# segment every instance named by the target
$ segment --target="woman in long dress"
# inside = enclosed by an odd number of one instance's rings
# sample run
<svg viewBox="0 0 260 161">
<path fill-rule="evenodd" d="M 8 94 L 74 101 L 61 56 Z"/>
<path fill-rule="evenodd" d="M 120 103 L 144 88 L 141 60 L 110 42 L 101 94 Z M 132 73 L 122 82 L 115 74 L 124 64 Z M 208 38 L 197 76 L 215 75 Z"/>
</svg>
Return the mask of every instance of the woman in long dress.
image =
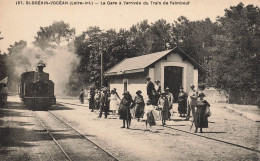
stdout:
<svg viewBox="0 0 260 161">
<path fill-rule="evenodd" d="M 121 120 L 122 118 L 123 122 L 123 126 L 120 128 L 125 128 L 125 121 L 127 124 L 127 129 L 129 129 L 131 124 L 131 119 L 130 106 L 132 103 L 133 102 L 132 97 L 128 91 L 125 91 L 123 95 L 124 95 L 124 96 L 121 101 L 120 104 L 121 108 L 120 106 L 120 113 L 119 111 L 120 117 Z"/>
<path fill-rule="evenodd" d="M 156 80 L 155 83 L 154 87 L 155 85 L 155 96 L 154 97 L 155 101 L 155 105 L 158 105 L 158 101 L 160 97 L 161 90 L 161 86 L 159 85 L 160 81 L 158 80 Z"/>
<path fill-rule="evenodd" d="M 117 95 L 114 90 L 111 90 L 110 101 L 110 111 L 111 109 L 113 116 L 116 112 L 117 110 L 118 112 L 119 103 L 119 99 Z"/>
<path fill-rule="evenodd" d="M 195 121 L 194 119 L 196 130 L 195 128 L 195 132 L 196 134 L 199 127 L 200 129 L 201 134 L 202 132 L 202 128 L 208 128 L 208 116 L 205 115 L 206 108 L 209 108 L 210 106 L 210 104 L 205 100 L 204 99 L 205 96 L 204 93 L 200 93 L 198 97 L 199 97 L 199 100 L 197 102 L 197 108 L 195 114 Z"/>
<path fill-rule="evenodd" d="M 142 93 L 139 89 L 136 93 L 137 95 L 135 97 L 133 102 L 135 107 L 135 118 L 138 118 L 138 122 L 140 118 L 143 118 L 144 112 L 144 105 L 145 105 L 143 97 L 141 94 Z"/>
<path fill-rule="evenodd" d="M 169 107 L 169 103 L 167 97 L 166 98 L 166 94 L 164 91 L 162 94 L 161 92 L 161 97 L 159 98 L 158 105 L 161 110 L 162 124 L 163 126 L 166 125 L 166 120 L 168 120 Z"/>
</svg>

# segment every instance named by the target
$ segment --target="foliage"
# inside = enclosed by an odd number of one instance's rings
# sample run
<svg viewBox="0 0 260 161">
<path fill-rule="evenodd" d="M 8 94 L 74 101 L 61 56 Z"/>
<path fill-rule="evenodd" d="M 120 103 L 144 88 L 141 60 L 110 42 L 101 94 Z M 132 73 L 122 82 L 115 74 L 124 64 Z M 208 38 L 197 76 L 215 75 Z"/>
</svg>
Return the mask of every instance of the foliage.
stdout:
<svg viewBox="0 0 260 161">
<path fill-rule="evenodd" d="M 69 24 L 62 21 L 54 23 L 47 27 L 41 27 L 35 38 L 34 45 L 46 52 L 53 53 L 56 48 L 63 43 L 67 43 L 67 47 L 74 45 L 75 53 L 81 58 L 80 64 L 73 76 L 79 80 L 84 84 L 93 84 L 100 87 L 100 77 L 101 69 L 100 65 L 102 52 L 104 59 L 104 72 L 126 58 L 152 53 L 176 47 L 180 48 L 203 66 L 208 71 L 204 77 L 200 77 L 199 81 L 208 86 L 213 86 L 220 89 L 245 91 L 245 93 L 259 90 L 260 78 L 260 11 L 258 7 L 251 5 L 245 6 L 241 3 L 236 6 L 231 6 L 229 9 L 225 9 L 225 15 L 217 18 L 217 22 L 212 22 L 209 18 L 197 21 L 190 21 L 187 17 L 181 16 L 175 21 L 169 24 L 164 18 L 150 24 L 146 19 L 133 25 L 128 29 L 121 29 L 117 31 L 113 29 L 103 30 L 96 26 L 90 27 L 79 35 L 75 37 L 75 29 L 71 28 Z M 8 50 L 10 55 L 14 54 L 26 46 L 26 42 L 20 41 L 11 46 Z M 73 43 L 69 40 L 74 39 Z M 0 65 L 4 64 L 0 62 Z"/>
<path fill-rule="evenodd" d="M 10 45 L 10 47 L 8 49 L 8 55 L 6 60 L 6 64 L 8 61 L 7 67 L 7 71 L 9 79 L 8 78 L 9 88 L 12 90 L 17 89 L 17 86 L 16 86 L 18 79 L 17 71 L 16 66 L 17 68 L 17 62 L 22 60 L 16 60 L 21 57 L 20 56 L 22 52 L 23 49 L 26 48 L 27 44 L 27 42 L 23 40 L 18 41 L 20 42 L 15 42 L 14 45 Z"/>
<path fill-rule="evenodd" d="M 78 70 L 81 76 L 83 74 L 83 78 L 86 83 L 90 82 L 95 84 L 96 86 L 100 86 L 100 75 L 101 69 L 100 65 L 101 59 L 101 52 L 104 57 L 104 72 L 116 64 L 120 61 L 127 57 L 134 56 L 132 51 L 133 47 L 127 42 L 127 38 L 130 33 L 124 30 L 120 30 L 118 33 L 114 30 L 108 30 L 104 32 L 98 27 L 90 27 L 79 36 L 75 40 L 76 53 L 81 56 L 81 62 Z"/>
<path fill-rule="evenodd" d="M 59 22 L 54 21 L 51 26 L 45 27 L 40 27 L 40 31 L 37 32 L 37 36 L 35 37 L 35 41 L 33 42 L 34 46 L 38 47 L 42 50 L 46 52 L 53 53 L 53 50 L 57 48 L 57 46 L 61 45 L 61 43 L 65 43 L 69 44 L 71 39 L 75 36 L 75 28 L 70 28 L 70 26 L 69 24 L 64 22 L 65 21 L 57 21 Z"/>
<path fill-rule="evenodd" d="M 7 55 L 4 53 L 2 54 L 0 49 L 0 80 L 1 80 L 7 76 L 6 61 Z M 0 40 L 4 39 L 2 38 L 4 37 L 0 37 Z M 1 35 L 1 31 L 0 33 Z"/>
<path fill-rule="evenodd" d="M 6 64 L 7 54 L 0 54 L 0 80 L 4 79 L 7 75 L 7 66 L 6 68 L 7 65 Z"/>
<path fill-rule="evenodd" d="M 260 12 L 259 8 L 252 5 L 245 6 L 241 3 L 236 6 L 231 6 L 230 9 L 226 9 L 224 17 L 220 17 L 218 20 L 221 26 L 223 32 L 222 34 L 225 41 L 221 41 L 216 45 L 220 50 L 221 61 L 216 67 L 216 74 L 219 80 L 216 85 L 217 87 L 225 89 L 238 89 L 242 91 L 247 92 L 259 90 L 260 86 L 260 70 L 259 66 L 260 62 Z"/>
</svg>

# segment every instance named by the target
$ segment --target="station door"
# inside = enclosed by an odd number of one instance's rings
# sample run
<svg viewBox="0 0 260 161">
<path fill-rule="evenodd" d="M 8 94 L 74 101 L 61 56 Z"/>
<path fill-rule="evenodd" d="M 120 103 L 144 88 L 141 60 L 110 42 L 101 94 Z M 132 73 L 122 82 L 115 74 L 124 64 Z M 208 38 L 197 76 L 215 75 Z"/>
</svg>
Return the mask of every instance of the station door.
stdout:
<svg viewBox="0 0 260 161">
<path fill-rule="evenodd" d="M 168 87 L 169 88 L 171 93 L 172 93 L 174 97 L 174 101 L 176 102 L 178 98 L 179 92 L 179 90 L 182 85 L 182 75 L 183 71 L 182 73 L 183 68 L 182 67 L 172 66 L 166 66 L 164 69 L 164 88 Z"/>
</svg>

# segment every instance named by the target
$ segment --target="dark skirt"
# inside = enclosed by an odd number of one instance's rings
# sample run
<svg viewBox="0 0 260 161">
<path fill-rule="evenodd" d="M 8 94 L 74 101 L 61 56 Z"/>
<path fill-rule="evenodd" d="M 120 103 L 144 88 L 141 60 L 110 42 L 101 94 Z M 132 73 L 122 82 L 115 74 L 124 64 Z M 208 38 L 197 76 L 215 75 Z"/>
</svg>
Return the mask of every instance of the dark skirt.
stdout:
<svg viewBox="0 0 260 161">
<path fill-rule="evenodd" d="M 94 109 L 94 98 L 90 98 L 89 101 L 89 109 Z"/>
<path fill-rule="evenodd" d="M 197 109 L 195 116 L 195 127 L 198 128 L 208 128 L 208 117 L 205 116 L 205 109 Z"/>
<path fill-rule="evenodd" d="M 157 92 L 154 96 L 154 105 L 158 105 L 158 101 L 160 97 L 160 94 L 158 93 Z"/>
<path fill-rule="evenodd" d="M 156 124 L 152 111 L 151 111 L 146 114 L 147 116 L 147 123 L 151 126 L 157 125 Z"/>
<path fill-rule="evenodd" d="M 135 113 L 135 117 L 138 118 L 143 118 L 144 112 L 144 106 L 140 105 L 137 104 L 135 108 L 136 108 Z"/>
<path fill-rule="evenodd" d="M 82 95 L 80 95 L 79 99 L 82 104 L 84 103 L 84 96 Z"/>
<path fill-rule="evenodd" d="M 161 113 L 162 119 L 167 120 L 168 120 L 169 116 L 168 113 L 169 115 L 169 110 L 162 110 Z"/>
<path fill-rule="evenodd" d="M 122 109 L 120 113 L 120 117 L 118 118 L 125 120 L 131 120 L 131 117 L 130 108 L 125 108 L 123 109 Z"/>
<path fill-rule="evenodd" d="M 187 110 L 187 104 L 185 99 L 184 101 L 182 101 L 178 102 L 178 110 L 179 114 L 186 114 Z"/>
<path fill-rule="evenodd" d="M 99 109 L 100 105 L 100 100 L 96 100 L 95 99 L 94 104 L 95 109 Z"/>
</svg>

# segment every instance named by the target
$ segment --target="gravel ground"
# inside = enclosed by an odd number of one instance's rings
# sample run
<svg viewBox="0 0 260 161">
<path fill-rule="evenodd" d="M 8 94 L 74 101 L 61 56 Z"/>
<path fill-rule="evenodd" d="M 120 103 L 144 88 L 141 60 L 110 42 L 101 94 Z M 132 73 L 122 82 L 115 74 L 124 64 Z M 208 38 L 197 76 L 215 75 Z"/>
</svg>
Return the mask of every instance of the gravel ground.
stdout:
<svg viewBox="0 0 260 161">
<path fill-rule="evenodd" d="M 183 118 L 179 118 L 177 113 L 173 116 L 173 120 L 166 123 L 167 127 L 160 126 L 160 121 L 157 121 L 157 125 L 153 127 L 152 132 L 145 130 L 145 123 L 134 119 L 132 121 L 131 129 L 121 129 L 122 124 L 122 120 L 119 120 L 117 116 L 109 115 L 107 119 L 101 118 L 97 118 L 99 111 L 90 112 L 86 103 L 82 106 L 56 104 L 49 110 L 60 117 L 69 124 L 76 128 L 94 142 L 114 155 L 120 160 L 214 160 L 259 160 L 260 156 L 259 153 L 235 146 L 193 135 L 194 127 L 191 131 L 193 133 L 186 133 L 178 130 L 190 132 L 190 121 L 183 121 Z M 28 110 L 22 108 L 20 103 L 14 103 L 19 101 L 16 97 L 12 97 L 8 100 L 12 102 L 8 109 L 1 109 L 0 123 L 1 127 L 1 141 L 0 160 L 47 160 L 57 148 L 55 144 L 42 131 L 42 129 L 35 119 Z M 209 119 L 209 128 L 203 130 L 206 133 L 197 133 L 200 135 L 217 139 L 248 147 L 253 149 L 260 150 L 260 139 L 259 135 L 260 131 L 260 123 L 248 120 L 235 113 L 224 108 L 223 104 L 212 104 L 211 109 L 212 115 Z M 76 104 L 79 102 L 77 98 L 71 98 L 62 99 L 60 98 L 56 100 Z M 53 160 L 63 160 L 58 157 Z M 50 148 L 55 150 L 48 151 Z M 12 130 L 7 130 L 9 128 Z"/>
<path fill-rule="evenodd" d="M 260 115 L 260 108 L 259 108 L 255 105 L 242 105 L 233 104 L 229 105 L 229 106 L 237 110 L 242 112 L 246 112 Z"/>
<path fill-rule="evenodd" d="M 167 128 L 160 126 L 160 121 L 158 121 L 156 126 L 153 128 L 153 132 L 145 131 L 145 123 L 133 120 L 130 130 L 118 128 L 122 125 L 122 121 L 115 116 L 109 115 L 108 119 L 100 118 L 102 119 L 96 118 L 98 116 L 98 112 L 93 113 L 89 112 L 87 105 L 84 107 L 69 105 L 68 107 L 75 109 L 69 112 L 64 111 L 54 110 L 54 112 L 84 133 L 94 135 L 93 140 L 97 142 L 119 158 L 119 160 L 131 160 L 135 159 L 140 160 L 218 160 L 259 160 L 259 153 L 253 152 L 245 149 L 215 141 L 200 137 L 174 130 L 172 128 L 189 131 L 191 123 L 190 121 L 183 121 L 183 118 L 178 117 L 177 112 L 173 117 L 173 121 L 167 121 Z M 211 109 L 213 114 L 209 119 L 209 128 L 204 130 L 205 133 L 199 134 L 205 136 L 214 138 L 255 149 L 260 150 L 259 141 L 259 124 L 246 119 L 230 111 L 226 110 L 222 104 L 212 104 Z M 77 100 L 70 100 L 69 103 L 77 103 Z M 59 100 L 65 102 L 69 100 Z"/>
</svg>

